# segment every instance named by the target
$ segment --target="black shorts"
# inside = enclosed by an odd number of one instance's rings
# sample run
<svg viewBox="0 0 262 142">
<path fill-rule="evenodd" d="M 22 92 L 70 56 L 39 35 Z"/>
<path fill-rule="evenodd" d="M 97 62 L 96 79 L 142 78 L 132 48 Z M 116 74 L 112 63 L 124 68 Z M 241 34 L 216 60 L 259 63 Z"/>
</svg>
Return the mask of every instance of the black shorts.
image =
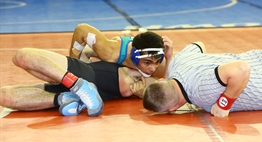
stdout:
<svg viewBox="0 0 262 142">
<path fill-rule="evenodd" d="M 122 98 L 119 88 L 118 68 L 123 66 L 115 63 L 111 63 L 103 61 L 96 62 L 92 63 L 86 63 L 80 60 L 68 57 L 67 56 L 68 62 L 68 71 L 72 73 L 78 77 L 86 80 L 95 84 L 101 97 L 103 101 L 110 100 L 114 98 Z M 52 84 L 46 83 L 45 86 L 45 91 L 56 93 L 66 92 L 70 91 L 70 89 L 61 84 L 54 85 Z"/>
</svg>

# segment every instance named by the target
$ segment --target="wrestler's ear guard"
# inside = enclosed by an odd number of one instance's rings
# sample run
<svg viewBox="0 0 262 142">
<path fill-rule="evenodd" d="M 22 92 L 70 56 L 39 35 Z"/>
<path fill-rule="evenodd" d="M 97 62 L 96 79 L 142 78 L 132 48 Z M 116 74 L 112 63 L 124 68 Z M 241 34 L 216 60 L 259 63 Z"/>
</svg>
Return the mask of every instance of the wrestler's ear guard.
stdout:
<svg viewBox="0 0 262 142">
<path fill-rule="evenodd" d="M 135 66 L 138 66 L 138 64 L 140 60 L 140 58 L 144 58 L 158 55 L 162 55 L 160 60 L 160 64 L 163 60 L 164 58 L 164 52 L 162 48 L 149 48 L 137 50 L 135 47 L 132 47 L 130 55 L 130 57 L 132 61 Z M 142 51 L 159 51 L 155 54 L 152 54 L 140 55 L 139 51 L 140 52 L 144 52 Z"/>
<path fill-rule="evenodd" d="M 130 57 L 132 61 L 135 66 L 138 66 L 138 64 L 140 60 L 140 59 L 136 57 L 140 56 L 140 53 L 138 52 L 136 52 L 136 48 L 134 47 L 132 47 L 130 55 Z"/>
</svg>

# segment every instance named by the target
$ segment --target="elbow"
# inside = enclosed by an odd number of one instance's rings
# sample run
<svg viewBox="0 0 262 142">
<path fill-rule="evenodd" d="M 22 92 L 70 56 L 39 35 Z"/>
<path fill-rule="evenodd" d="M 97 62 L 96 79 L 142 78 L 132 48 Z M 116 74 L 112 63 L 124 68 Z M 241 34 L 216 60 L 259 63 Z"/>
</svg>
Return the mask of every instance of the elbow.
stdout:
<svg viewBox="0 0 262 142">
<path fill-rule="evenodd" d="M 78 24 L 75 28 L 74 34 L 79 35 L 83 35 L 87 33 L 85 32 L 90 31 L 91 32 L 90 28 L 89 30 L 90 26 L 88 24 L 84 23 L 79 23 L 81 24 Z M 88 35 L 84 35 L 86 36 Z"/>
<path fill-rule="evenodd" d="M 250 66 L 247 62 L 243 61 L 239 61 L 238 66 L 238 74 L 239 72 L 238 78 L 240 76 L 245 80 L 249 78 L 250 74 L 251 67 Z"/>
</svg>

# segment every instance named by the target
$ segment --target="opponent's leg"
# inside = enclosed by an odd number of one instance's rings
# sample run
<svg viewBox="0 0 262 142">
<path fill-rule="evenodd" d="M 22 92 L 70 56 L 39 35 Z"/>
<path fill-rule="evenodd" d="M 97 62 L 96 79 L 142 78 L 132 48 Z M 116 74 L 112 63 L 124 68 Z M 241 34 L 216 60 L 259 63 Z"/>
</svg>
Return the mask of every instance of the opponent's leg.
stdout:
<svg viewBox="0 0 262 142">
<path fill-rule="evenodd" d="M 49 80 L 44 80 L 48 82 L 62 83 L 65 87 L 70 88 L 71 92 L 74 94 L 78 95 L 87 107 L 89 116 L 96 116 L 100 114 L 102 110 L 103 106 L 103 102 L 100 96 L 95 88 L 90 87 L 89 82 L 86 81 L 78 77 L 71 73 L 66 70 L 67 66 L 67 58 L 64 56 L 50 51 L 38 49 L 23 48 L 25 49 L 20 49 L 15 56 L 14 55 L 13 61 L 16 65 L 28 71 L 31 71 L 39 73 L 37 74 L 32 74 L 35 75 L 40 75 L 35 77 L 37 77 L 41 79 L 46 79 L 42 76 L 45 76 L 49 78 Z"/>
<path fill-rule="evenodd" d="M 52 92 L 56 92 L 55 96 L 54 97 L 54 104 L 56 108 L 59 108 L 59 111 L 62 115 L 67 116 L 72 116 L 77 115 L 86 107 L 81 100 L 80 97 L 75 94 L 73 94 L 70 90 L 65 88 L 62 84 L 55 84 L 45 83 L 44 86 L 44 90 L 47 91 Z M 59 93 L 62 92 L 64 93 Z"/>
<path fill-rule="evenodd" d="M 38 78 L 48 82 L 60 83 L 61 79 L 67 71 L 67 58 L 64 56 L 60 54 L 46 50 L 39 49 L 33 48 L 23 48 L 19 50 L 18 50 L 14 57 L 13 58 L 13 63 L 17 66 L 27 71 L 31 74 Z"/>
<path fill-rule="evenodd" d="M 73 116 L 78 115 L 85 107 L 86 109 L 86 106 L 77 95 L 73 94 L 70 92 L 65 92 L 60 94 L 59 93 L 58 99 L 57 99 L 60 106 L 59 109 L 59 111 L 62 115 L 67 116 Z"/>
<path fill-rule="evenodd" d="M 44 86 L 42 83 L 41 84 L 27 85 L 23 85 L 5 86 L 1 88 L 0 89 L 0 105 L 4 107 L 14 109 L 14 110 L 31 111 L 46 109 L 55 107 L 59 107 L 60 113 L 63 115 L 67 116 L 71 116 L 79 114 L 85 107 L 85 106 L 78 96 L 69 92 L 59 93 L 61 94 L 50 93 L 43 90 Z"/>
<path fill-rule="evenodd" d="M 77 94 L 86 106 L 88 109 L 88 115 L 91 116 L 95 116 L 99 115 L 102 111 L 103 107 L 103 101 L 100 96 L 95 85 L 92 83 L 86 81 L 81 78 L 79 78 L 71 88 L 72 89 L 70 89 L 72 93 Z"/>
<path fill-rule="evenodd" d="M 40 110 L 54 107 L 53 101 L 54 99 L 54 93 L 50 93 L 45 91 L 39 87 L 42 85 L 37 84 L 35 85 L 23 85 L 5 86 L 1 88 L 0 89 L 0 104 L 1 106 L 17 110 L 29 111 L 36 110 Z"/>
</svg>

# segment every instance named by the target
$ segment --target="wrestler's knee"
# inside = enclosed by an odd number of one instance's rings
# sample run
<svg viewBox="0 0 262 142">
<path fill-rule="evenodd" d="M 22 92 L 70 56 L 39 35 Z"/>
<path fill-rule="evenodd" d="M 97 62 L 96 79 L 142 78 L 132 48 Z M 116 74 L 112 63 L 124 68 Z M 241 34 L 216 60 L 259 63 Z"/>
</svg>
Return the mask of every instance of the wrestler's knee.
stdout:
<svg viewBox="0 0 262 142">
<path fill-rule="evenodd" d="M 8 104 L 13 104 L 13 102 L 9 102 L 13 100 L 11 99 L 12 97 L 10 91 L 11 93 L 11 88 L 7 86 L 4 87 L 0 88 L 0 105 L 6 107 L 4 106 L 8 106 Z"/>
<path fill-rule="evenodd" d="M 12 60 L 15 65 L 22 67 L 27 65 L 27 57 L 29 57 L 30 52 L 30 48 L 21 48 L 23 49 L 19 49 L 13 57 Z"/>
</svg>

